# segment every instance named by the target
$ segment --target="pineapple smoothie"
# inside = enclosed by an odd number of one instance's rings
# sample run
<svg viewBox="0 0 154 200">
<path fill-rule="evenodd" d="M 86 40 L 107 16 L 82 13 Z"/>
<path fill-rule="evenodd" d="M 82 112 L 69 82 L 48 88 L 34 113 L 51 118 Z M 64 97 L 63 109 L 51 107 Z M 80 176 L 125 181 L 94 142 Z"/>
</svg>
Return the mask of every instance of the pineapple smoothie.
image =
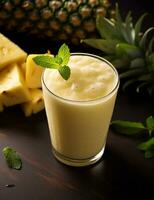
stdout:
<svg viewBox="0 0 154 200">
<path fill-rule="evenodd" d="M 42 83 L 45 105 L 53 150 L 54 154 L 58 160 L 66 164 L 74 166 L 81 166 L 90 165 L 100 159 L 104 151 L 109 124 L 111 119 L 119 84 L 119 80 L 117 72 L 112 65 L 105 60 L 97 56 L 91 54 L 77 53 L 71 54 L 71 56 L 68 65 L 71 70 L 71 76 L 67 81 L 62 78 L 58 72 L 58 70 L 50 69 L 45 69 L 42 79 Z"/>
</svg>

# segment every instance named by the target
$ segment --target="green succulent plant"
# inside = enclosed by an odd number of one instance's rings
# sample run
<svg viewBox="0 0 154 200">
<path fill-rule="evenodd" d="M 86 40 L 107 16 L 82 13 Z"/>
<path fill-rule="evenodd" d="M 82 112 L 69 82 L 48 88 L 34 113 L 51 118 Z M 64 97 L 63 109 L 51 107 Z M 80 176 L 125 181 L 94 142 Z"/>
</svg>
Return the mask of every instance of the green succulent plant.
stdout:
<svg viewBox="0 0 154 200">
<path fill-rule="evenodd" d="M 128 86 L 134 85 L 137 92 L 144 91 L 148 92 L 150 95 L 154 94 L 154 53 L 153 49 L 154 45 L 154 37 L 149 37 L 150 33 L 154 30 L 154 27 L 149 27 L 143 34 L 141 31 L 142 27 L 142 23 L 144 19 L 147 14 L 143 14 L 134 25 L 133 20 L 131 12 L 129 12 L 124 20 L 122 20 L 122 17 L 119 11 L 118 5 L 116 5 L 116 13 L 115 20 L 110 20 L 106 18 L 98 17 L 96 21 L 96 26 L 101 38 L 96 39 L 85 39 L 81 42 L 83 42 L 90 46 L 98 49 L 107 54 L 104 57 L 112 63 L 117 69 L 120 75 L 120 78 L 124 80 L 124 83 L 122 87 L 125 90 Z"/>
</svg>

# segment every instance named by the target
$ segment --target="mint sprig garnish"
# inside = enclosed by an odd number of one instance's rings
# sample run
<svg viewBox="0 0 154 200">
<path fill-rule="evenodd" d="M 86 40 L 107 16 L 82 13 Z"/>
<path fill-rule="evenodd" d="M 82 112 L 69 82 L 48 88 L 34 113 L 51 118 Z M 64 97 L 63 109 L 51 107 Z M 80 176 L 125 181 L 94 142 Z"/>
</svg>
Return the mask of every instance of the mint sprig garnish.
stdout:
<svg viewBox="0 0 154 200">
<path fill-rule="evenodd" d="M 62 77 L 66 80 L 68 80 L 70 76 L 71 72 L 70 68 L 67 65 L 69 61 L 70 56 L 70 52 L 69 47 L 65 44 L 63 44 L 60 48 L 57 55 L 53 56 L 54 57 L 47 55 L 45 55 L 37 56 L 33 58 L 34 62 L 38 65 L 45 68 L 57 69 Z"/>
<path fill-rule="evenodd" d="M 133 136 L 135 135 L 137 136 L 142 134 L 147 136 L 147 140 L 139 144 L 137 147 L 139 150 L 144 151 L 145 158 L 148 159 L 154 157 L 154 135 L 153 137 L 154 131 L 154 117 L 151 116 L 147 118 L 145 122 L 145 126 L 143 123 L 139 122 L 135 122 L 120 120 L 116 120 L 111 122 L 111 128 L 112 128 L 118 133 L 129 136 Z"/>
<path fill-rule="evenodd" d="M 61 76 L 66 80 L 68 80 L 68 79 L 70 76 L 70 68 L 68 66 L 64 65 L 65 66 L 60 67 L 58 70 Z"/>
<path fill-rule="evenodd" d="M 62 59 L 62 63 L 61 63 L 63 66 L 68 64 L 68 63 L 70 56 L 70 52 L 69 47 L 65 44 L 63 44 L 60 48 L 58 52 L 58 57 Z"/>
<path fill-rule="evenodd" d="M 9 147 L 4 147 L 2 151 L 5 159 L 7 163 L 8 167 L 18 170 L 20 170 L 22 167 L 22 161 L 18 153 L 13 149 Z"/>
</svg>

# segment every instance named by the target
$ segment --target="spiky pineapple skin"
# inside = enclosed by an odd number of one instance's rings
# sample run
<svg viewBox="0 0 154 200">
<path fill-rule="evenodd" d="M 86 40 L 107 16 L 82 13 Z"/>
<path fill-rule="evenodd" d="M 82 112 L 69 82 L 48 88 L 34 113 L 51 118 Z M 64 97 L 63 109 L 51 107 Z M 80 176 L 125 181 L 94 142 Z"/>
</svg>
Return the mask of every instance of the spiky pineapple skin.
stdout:
<svg viewBox="0 0 154 200">
<path fill-rule="evenodd" d="M 78 43 L 81 39 L 93 37 L 96 37 L 97 34 L 95 22 L 97 16 L 104 16 L 111 17 L 112 13 L 111 6 L 109 0 L 61 0 L 36 0 L 32 1 L 28 0 L 2 0 L 0 3 L 0 27 L 9 30 L 13 30 L 30 34 L 35 35 L 42 38 L 50 38 L 54 40 L 60 40 L 69 41 L 73 43 Z"/>
</svg>

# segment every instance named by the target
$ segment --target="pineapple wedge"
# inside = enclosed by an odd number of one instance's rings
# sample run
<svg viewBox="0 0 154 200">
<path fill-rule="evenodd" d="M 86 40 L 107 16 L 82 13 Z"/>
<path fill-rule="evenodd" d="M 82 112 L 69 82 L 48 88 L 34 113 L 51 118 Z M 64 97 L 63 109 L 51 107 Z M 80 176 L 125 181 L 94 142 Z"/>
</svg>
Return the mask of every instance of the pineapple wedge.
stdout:
<svg viewBox="0 0 154 200">
<path fill-rule="evenodd" d="M 26 52 L 25 52 L 19 47 L 3 35 L 0 32 L 0 70 L 10 64 L 14 62 L 21 62 L 25 61 L 27 56 Z"/>
<path fill-rule="evenodd" d="M 34 114 L 38 112 L 39 112 L 44 109 L 44 102 L 43 98 L 42 91 L 41 89 L 30 89 L 31 100 L 22 104 L 21 106 L 23 111 L 24 111 L 26 117 L 27 116 L 31 116 L 29 115 Z"/>
<path fill-rule="evenodd" d="M 35 63 L 33 60 L 34 57 L 38 55 L 39 54 L 32 54 L 28 56 L 26 62 L 26 83 L 29 88 L 41 88 L 41 77 L 43 70 L 44 69 L 36 64 Z"/>
<path fill-rule="evenodd" d="M 18 65 L 22 72 L 24 79 L 25 81 L 26 73 L 26 63 L 25 62 Z"/>
<path fill-rule="evenodd" d="M 22 72 L 18 65 L 14 63 L 1 71 L 0 76 L 0 94 L 2 98 L 2 104 L 6 106 L 11 106 L 22 103 L 26 101 L 30 100 L 30 94 L 28 89 L 25 83 Z"/>
</svg>

